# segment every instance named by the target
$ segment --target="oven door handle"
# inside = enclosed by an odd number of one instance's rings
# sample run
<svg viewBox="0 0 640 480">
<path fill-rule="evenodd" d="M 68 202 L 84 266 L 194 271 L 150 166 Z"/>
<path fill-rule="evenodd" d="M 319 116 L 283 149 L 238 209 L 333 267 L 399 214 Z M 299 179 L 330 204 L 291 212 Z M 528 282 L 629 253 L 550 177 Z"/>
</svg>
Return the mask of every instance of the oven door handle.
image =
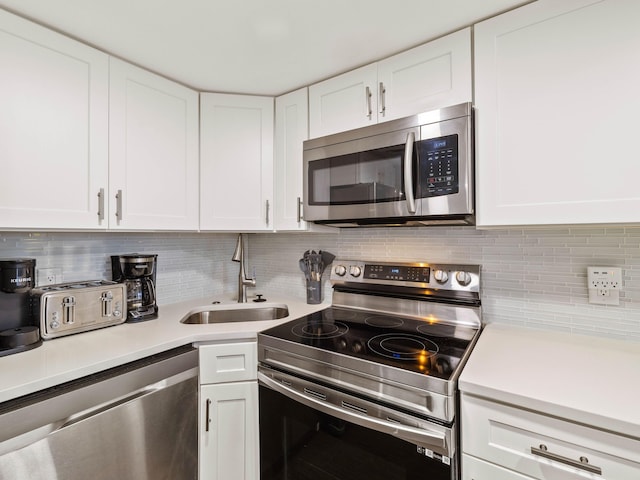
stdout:
<svg viewBox="0 0 640 480">
<path fill-rule="evenodd" d="M 444 432 L 434 431 L 415 428 L 398 423 L 374 418 L 369 416 L 360 415 L 315 398 L 307 396 L 273 379 L 258 371 L 258 379 L 261 384 L 291 399 L 323 413 L 328 414 L 357 425 L 391 435 L 409 442 L 432 449 L 437 448 L 439 452 L 449 452 L 447 456 L 451 456 L 450 447 L 447 443 L 447 438 Z"/>
</svg>

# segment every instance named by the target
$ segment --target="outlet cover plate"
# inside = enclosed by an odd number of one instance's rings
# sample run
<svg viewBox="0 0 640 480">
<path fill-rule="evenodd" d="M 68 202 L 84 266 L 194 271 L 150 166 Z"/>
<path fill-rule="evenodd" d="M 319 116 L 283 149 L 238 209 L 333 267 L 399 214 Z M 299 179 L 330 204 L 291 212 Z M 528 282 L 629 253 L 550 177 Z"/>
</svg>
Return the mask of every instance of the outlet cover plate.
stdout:
<svg viewBox="0 0 640 480">
<path fill-rule="evenodd" d="M 62 279 L 62 275 L 61 268 L 40 268 L 36 269 L 37 277 L 36 275 L 37 280 L 36 284 L 39 286 L 42 286 L 54 284 L 61 283 Z"/>
<path fill-rule="evenodd" d="M 588 267 L 587 276 L 587 284 L 589 295 L 589 302 L 593 304 L 619 305 L 619 293 L 622 287 L 622 272 L 621 268 L 613 267 Z"/>
</svg>

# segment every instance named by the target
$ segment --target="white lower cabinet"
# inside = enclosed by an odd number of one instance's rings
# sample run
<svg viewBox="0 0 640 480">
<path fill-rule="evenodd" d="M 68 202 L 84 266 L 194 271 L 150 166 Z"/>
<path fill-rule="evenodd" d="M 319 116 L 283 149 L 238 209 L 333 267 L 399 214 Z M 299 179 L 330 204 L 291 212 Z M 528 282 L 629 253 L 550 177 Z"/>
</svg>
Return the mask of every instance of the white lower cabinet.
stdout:
<svg viewBox="0 0 640 480">
<path fill-rule="evenodd" d="M 532 478 L 518 473 L 465 454 L 462 454 L 462 480 L 532 480 Z"/>
<path fill-rule="evenodd" d="M 258 389 L 257 376 L 257 347 L 255 342 L 241 342 L 240 343 L 199 345 L 200 378 L 199 397 L 199 480 L 259 480 L 259 470 Z"/>
<path fill-rule="evenodd" d="M 640 478 L 640 440 L 623 436 L 511 406 L 469 395 L 463 393 L 461 402 L 462 476 L 463 480 L 505 480 L 509 479 L 566 480 L 591 479 L 628 480 Z"/>
</svg>

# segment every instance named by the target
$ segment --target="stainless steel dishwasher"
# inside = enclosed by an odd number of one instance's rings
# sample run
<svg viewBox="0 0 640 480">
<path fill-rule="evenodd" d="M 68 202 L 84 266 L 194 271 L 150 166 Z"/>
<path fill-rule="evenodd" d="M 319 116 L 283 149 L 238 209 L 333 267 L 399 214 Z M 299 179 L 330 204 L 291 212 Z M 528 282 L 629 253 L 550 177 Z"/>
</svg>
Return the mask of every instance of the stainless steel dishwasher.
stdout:
<svg viewBox="0 0 640 480">
<path fill-rule="evenodd" d="M 157 479 L 177 480 L 197 478 L 197 350 L 190 346 L 185 346 L 36 393 L 0 404 L 0 480 L 68 480 Z"/>
</svg>

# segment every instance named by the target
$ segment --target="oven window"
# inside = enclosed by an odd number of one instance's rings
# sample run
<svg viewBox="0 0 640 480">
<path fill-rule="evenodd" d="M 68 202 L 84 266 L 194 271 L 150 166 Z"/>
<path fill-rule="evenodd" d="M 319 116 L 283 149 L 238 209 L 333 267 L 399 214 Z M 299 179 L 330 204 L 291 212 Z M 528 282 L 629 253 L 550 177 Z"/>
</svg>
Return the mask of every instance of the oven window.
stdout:
<svg viewBox="0 0 640 480">
<path fill-rule="evenodd" d="M 452 480 L 454 468 L 419 453 L 416 446 L 392 436 L 371 430 L 322 413 L 292 400 L 264 386 L 260 386 L 260 448 L 261 480 L 414 480 L 420 478 L 432 480 Z"/>
<path fill-rule="evenodd" d="M 404 188 L 403 159 L 405 145 L 399 145 L 312 161 L 309 164 L 308 188 L 310 205 L 346 205 L 404 201 L 405 197 Z M 417 155 L 414 147 L 414 164 L 417 164 Z"/>
</svg>

